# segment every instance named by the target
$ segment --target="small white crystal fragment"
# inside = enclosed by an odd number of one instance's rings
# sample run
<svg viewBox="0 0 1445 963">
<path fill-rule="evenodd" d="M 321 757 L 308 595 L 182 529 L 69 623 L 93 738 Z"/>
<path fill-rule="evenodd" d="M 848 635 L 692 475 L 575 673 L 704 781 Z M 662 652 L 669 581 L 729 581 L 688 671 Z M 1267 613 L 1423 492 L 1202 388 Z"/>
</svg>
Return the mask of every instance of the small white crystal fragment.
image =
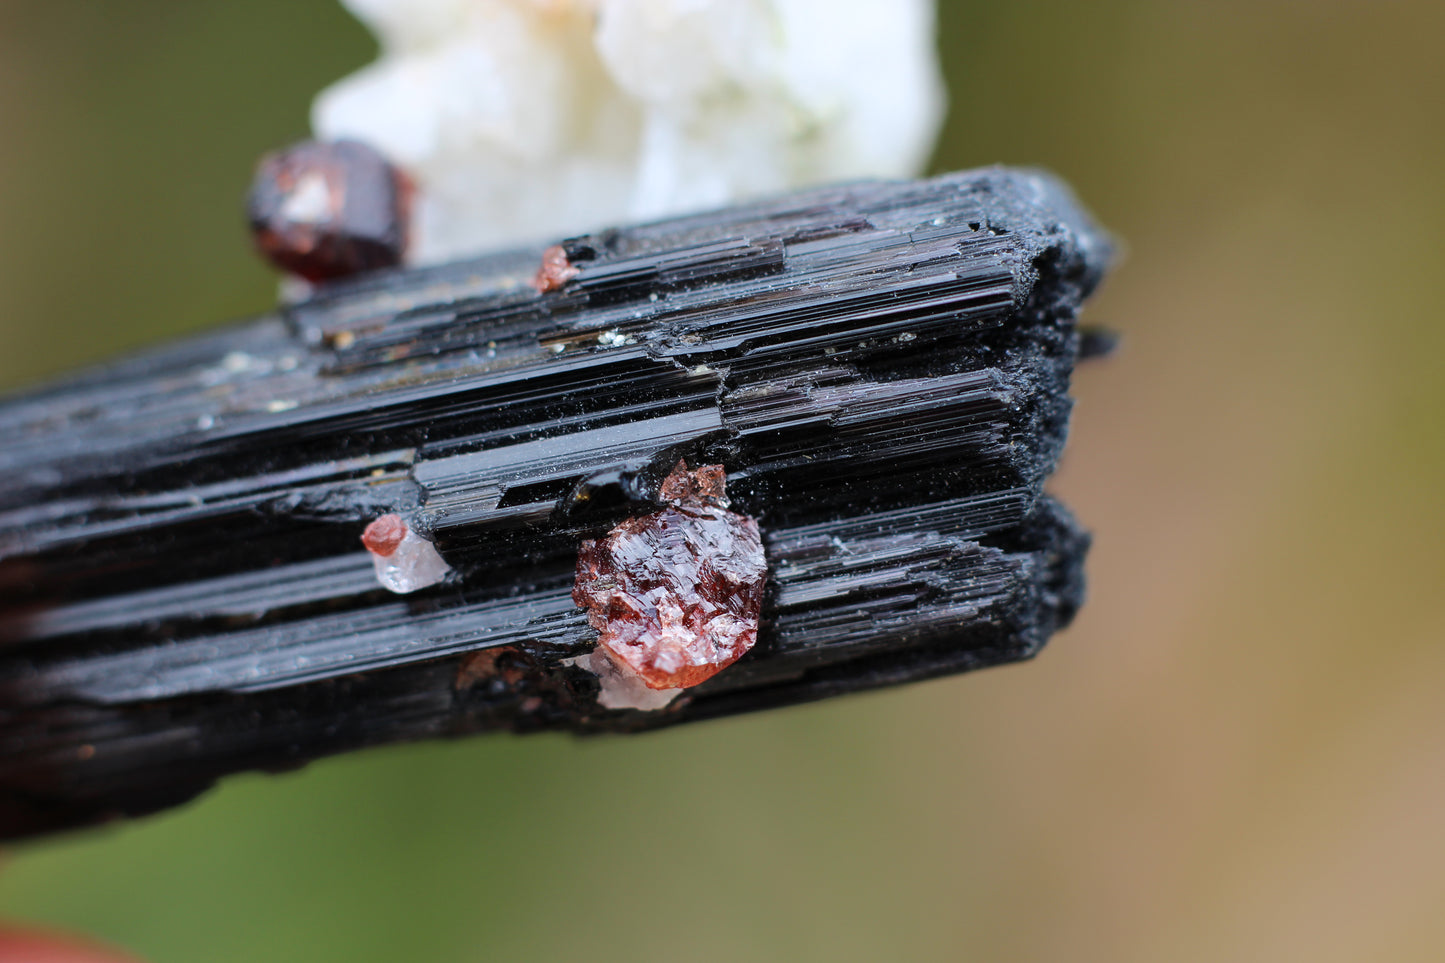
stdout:
<svg viewBox="0 0 1445 963">
<path fill-rule="evenodd" d="M 604 708 L 617 710 L 632 709 L 651 711 L 665 708 L 683 692 L 682 688 L 654 689 L 647 686 L 640 676 L 611 658 L 601 645 L 589 653 L 569 660 L 563 660 L 564 664 L 575 665 L 588 670 L 598 677 L 600 688 L 597 702 Z"/>
<path fill-rule="evenodd" d="M 399 594 L 407 594 L 441 582 L 451 570 L 432 543 L 419 535 L 398 516 L 393 514 L 382 516 L 371 523 L 362 537 L 363 543 L 371 554 L 377 579 L 386 589 Z"/>
</svg>

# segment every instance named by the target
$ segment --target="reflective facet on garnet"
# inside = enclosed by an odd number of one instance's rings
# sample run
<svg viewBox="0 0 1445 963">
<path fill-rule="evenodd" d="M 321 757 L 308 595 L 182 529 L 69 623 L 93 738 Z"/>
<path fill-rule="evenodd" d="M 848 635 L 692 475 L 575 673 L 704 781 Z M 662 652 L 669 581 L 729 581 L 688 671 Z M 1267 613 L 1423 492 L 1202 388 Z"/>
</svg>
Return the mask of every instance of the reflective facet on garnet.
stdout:
<svg viewBox="0 0 1445 963">
<path fill-rule="evenodd" d="M 756 521 L 728 509 L 722 466 L 707 466 L 690 473 L 681 461 L 660 487 L 660 499 L 668 504 L 659 511 L 622 522 L 601 539 L 584 541 L 580 548 L 573 597 L 577 605 L 588 610 L 588 621 L 599 633 L 599 646 L 621 669 L 633 673 L 650 689 L 676 689 L 698 685 L 737 660 L 756 643 L 767 566 Z"/>
</svg>

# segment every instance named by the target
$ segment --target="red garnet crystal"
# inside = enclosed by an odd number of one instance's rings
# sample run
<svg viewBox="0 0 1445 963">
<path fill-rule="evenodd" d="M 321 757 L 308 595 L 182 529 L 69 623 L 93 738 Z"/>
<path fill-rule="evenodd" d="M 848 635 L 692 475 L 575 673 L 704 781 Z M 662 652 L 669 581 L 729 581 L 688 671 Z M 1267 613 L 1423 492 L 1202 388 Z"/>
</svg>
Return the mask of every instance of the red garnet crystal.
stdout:
<svg viewBox="0 0 1445 963">
<path fill-rule="evenodd" d="M 361 539 L 367 550 L 373 554 L 384 558 L 393 555 L 407 535 L 408 530 L 402 518 L 395 514 L 385 514 L 372 521 L 363 532 Z"/>
<path fill-rule="evenodd" d="M 651 689 L 694 687 L 746 654 L 756 641 L 767 566 L 756 521 L 727 509 L 722 466 L 707 466 L 690 473 L 681 461 L 660 487 L 660 498 L 669 505 L 657 512 L 624 521 L 602 539 L 584 541 L 580 549 L 573 598 L 578 606 L 588 609 L 588 621 L 600 633 L 599 643 L 618 665 L 633 672 Z"/>
<path fill-rule="evenodd" d="M 567 282 L 581 273 L 579 269 L 571 264 L 564 248 L 560 245 L 553 245 L 543 252 L 542 264 L 531 283 L 539 293 L 544 294 L 561 289 Z"/>
<path fill-rule="evenodd" d="M 410 179 L 370 146 L 356 141 L 343 140 L 334 142 L 303 142 L 261 158 L 247 201 L 247 212 L 257 247 L 274 265 L 314 283 L 401 264 L 407 239 L 412 187 Z"/>
</svg>

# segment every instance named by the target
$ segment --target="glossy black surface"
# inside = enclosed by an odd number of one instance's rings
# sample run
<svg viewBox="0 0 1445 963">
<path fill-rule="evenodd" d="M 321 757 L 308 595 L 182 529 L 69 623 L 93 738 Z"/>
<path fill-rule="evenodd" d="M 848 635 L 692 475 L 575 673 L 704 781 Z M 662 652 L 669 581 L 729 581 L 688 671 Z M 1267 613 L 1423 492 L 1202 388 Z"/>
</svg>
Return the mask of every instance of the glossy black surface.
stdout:
<svg viewBox="0 0 1445 963">
<path fill-rule="evenodd" d="M 500 727 L 629 730 L 763 708 L 1021 659 L 1034 653 L 1080 604 L 1086 536 L 1042 488 L 1066 437 L 1069 377 L 1079 350 L 1074 314 L 1107 265 L 1108 244 L 1057 182 L 1037 173 L 988 170 L 918 182 L 853 184 L 567 242 L 579 278 L 544 296 L 529 286 L 541 247 L 423 271 L 377 273 L 332 287 L 275 315 L 142 355 L 6 401 L 0 412 L 0 752 L 0 829 L 15 835 L 173 804 L 235 769 L 282 766 L 357 746 Z M 759 520 L 771 570 L 758 646 L 664 712 L 607 712 L 594 704 L 595 681 L 560 661 L 588 650 L 597 637 L 570 598 L 577 545 L 638 511 L 637 501 L 680 459 L 725 466 L 734 508 Z M 394 510 L 435 539 L 456 577 L 406 598 L 379 589 L 358 538 L 368 520 Z M 477 676 L 476 652 L 507 647 L 513 672 Z"/>
</svg>

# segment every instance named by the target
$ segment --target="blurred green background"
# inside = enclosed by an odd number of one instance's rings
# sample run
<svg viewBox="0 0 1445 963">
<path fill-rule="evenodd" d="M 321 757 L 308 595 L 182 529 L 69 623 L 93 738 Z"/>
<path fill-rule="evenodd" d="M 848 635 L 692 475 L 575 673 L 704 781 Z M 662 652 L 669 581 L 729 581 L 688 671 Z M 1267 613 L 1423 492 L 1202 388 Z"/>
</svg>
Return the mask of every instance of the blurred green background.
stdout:
<svg viewBox="0 0 1445 963">
<path fill-rule="evenodd" d="M 998 162 L 1043 164 L 1067 176 L 1129 251 L 1088 314 L 1126 332 L 1124 351 L 1081 372 L 1072 444 L 1055 487 L 1095 531 L 1090 604 L 1035 663 L 809 707 L 636 738 L 497 737 L 366 752 L 288 775 L 235 777 L 193 806 L 130 826 L 14 848 L 0 857 L 0 914 L 95 934 L 154 961 L 804 960 L 1337 961 L 1445 959 L 1445 515 L 1442 503 L 1445 330 L 1438 287 L 1445 255 L 1445 6 L 1424 2 L 942 2 L 940 29 L 953 103 L 938 170 Z M 304 133 L 310 95 L 373 56 L 372 41 L 332 0 L 0 2 L 0 384 L 11 386 L 142 343 L 267 308 L 275 279 L 250 256 L 238 212 L 255 156 Z"/>
</svg>

